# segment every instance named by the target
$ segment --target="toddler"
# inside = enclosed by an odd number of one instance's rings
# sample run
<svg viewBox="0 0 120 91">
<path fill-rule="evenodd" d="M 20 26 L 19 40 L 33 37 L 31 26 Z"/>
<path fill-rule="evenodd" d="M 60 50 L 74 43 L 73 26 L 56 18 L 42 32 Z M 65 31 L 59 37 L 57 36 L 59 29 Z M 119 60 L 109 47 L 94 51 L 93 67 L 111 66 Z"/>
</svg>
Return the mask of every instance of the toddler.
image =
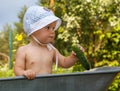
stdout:
<svg viewBox="0 0 120 91">
<path fill-rule="evenodd" d="M 52 64 L 55 63 L 56 63 L 56 69 L 58 65 L 64 68 L 67 68 L 73 66 L 76 62 L 78 60 L 73 51 L 71 54 L 71 55 L 66 57 L 60 54 L 60 53 L 52 44 L 54 41 L 55 36 L 55 32 L 61 24 L 61 19 L 60 19 L 54 15 L 52 11 L 46 8 L 39 6 L 33 6 L 29 8 L 28 9 L 24 16 L 24 21 L 23 26 L 24 24 L 24 30 L 28 36 L 29 36 L 31 40 L 29 44 L 26 45 L 19 48 L 18 49 L 16 54 L 16 58 L 14 68 L 14 72 L 16 76 L 18 76 L 23 75 L 29 79 L 34 79 L 36 75 L 41 74 L 51 74 L 52 72 Z"/>
</svg>

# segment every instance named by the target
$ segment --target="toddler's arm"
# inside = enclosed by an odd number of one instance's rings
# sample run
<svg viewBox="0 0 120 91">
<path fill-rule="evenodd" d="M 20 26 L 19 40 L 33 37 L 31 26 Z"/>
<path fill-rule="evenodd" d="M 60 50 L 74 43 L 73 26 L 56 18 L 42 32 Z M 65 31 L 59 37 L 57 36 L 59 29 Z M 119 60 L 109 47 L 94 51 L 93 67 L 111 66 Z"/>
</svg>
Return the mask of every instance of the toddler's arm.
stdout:
<svg viewBox="0 0 120 91">
<path fill-rule="evenodd" d="M 14 66 L 14 72 L 16 76 L 20 76 L 24 75 L 25 76 L 29 79 L 34 79 L 36 75 L 34 74 L 36 73 L 31 70 L 26 70 L 25 67 L 26 69 L 25 64 L 25 48 L 23 47 L 21 47 L 17 50 L 15 63 Z"/>
<path fill-rule="evenodd" d="M 56 48 L 55 50 L 55 55 L 58 55 L 58 65 L 64 68 L 68 68 L 74 65 L 78 60 L 77 56 L 76 58 L 76 54 L 73 50 L 70 55 L 66 57 L 59 53 L 59 52 Z M 80 49 L 84 52 L 85 51 L 83 47 L 79 45 L 78 45 Z"/>
</svg>

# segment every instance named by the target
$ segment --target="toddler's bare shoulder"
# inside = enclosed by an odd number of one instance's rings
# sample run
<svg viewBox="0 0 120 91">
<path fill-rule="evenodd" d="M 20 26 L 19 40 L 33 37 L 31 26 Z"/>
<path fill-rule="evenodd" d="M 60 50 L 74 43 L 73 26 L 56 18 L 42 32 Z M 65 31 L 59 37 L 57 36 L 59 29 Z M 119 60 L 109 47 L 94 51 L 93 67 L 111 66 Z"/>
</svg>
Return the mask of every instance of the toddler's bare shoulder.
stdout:
<svg viewBox="0 0 120 91">
<path fill-rule="evenodd" d="M 18 48 L 17 52 L 25 52 L 27 49 L 27 45 L 23 46 L 22 46 Z"/>
</svg>

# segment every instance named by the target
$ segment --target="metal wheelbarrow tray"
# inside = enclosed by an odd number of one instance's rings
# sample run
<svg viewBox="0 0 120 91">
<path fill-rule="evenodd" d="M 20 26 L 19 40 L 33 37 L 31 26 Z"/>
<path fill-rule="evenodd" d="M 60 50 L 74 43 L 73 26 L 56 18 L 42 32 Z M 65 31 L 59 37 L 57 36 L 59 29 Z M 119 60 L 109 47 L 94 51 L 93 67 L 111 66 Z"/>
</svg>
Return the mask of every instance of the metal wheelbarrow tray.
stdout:
<svg viewBox="0 0 120 91">
<path fill-rule="evenodd" d="M 25 77 L 21 76 L 10 78 L 1 78 L 0 81 L 0 91 L 106 91 L 110 85 L 117 74 L 118 73 L 120 72 L 120 67 L 98 67 L 100 68 L 91 69 L 93 70 L 83 72 L 67 74 L 57 74 L 39 75 L 35 78 L 37 79 L 31 80 L 27 80 Z"/>
</svg>

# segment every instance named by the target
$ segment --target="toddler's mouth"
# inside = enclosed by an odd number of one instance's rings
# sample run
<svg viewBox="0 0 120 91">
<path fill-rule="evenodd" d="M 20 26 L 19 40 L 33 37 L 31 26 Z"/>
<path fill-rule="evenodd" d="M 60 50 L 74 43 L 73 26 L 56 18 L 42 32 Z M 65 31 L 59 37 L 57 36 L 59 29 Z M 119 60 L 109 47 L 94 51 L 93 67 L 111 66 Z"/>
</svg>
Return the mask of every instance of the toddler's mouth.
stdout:
<svg viewBox="0 0 120 91">
<path fill-rule="evenodd" d="M 54 36 L 50 36 L 48 37 L 54 39 Z"/>
</svg>

